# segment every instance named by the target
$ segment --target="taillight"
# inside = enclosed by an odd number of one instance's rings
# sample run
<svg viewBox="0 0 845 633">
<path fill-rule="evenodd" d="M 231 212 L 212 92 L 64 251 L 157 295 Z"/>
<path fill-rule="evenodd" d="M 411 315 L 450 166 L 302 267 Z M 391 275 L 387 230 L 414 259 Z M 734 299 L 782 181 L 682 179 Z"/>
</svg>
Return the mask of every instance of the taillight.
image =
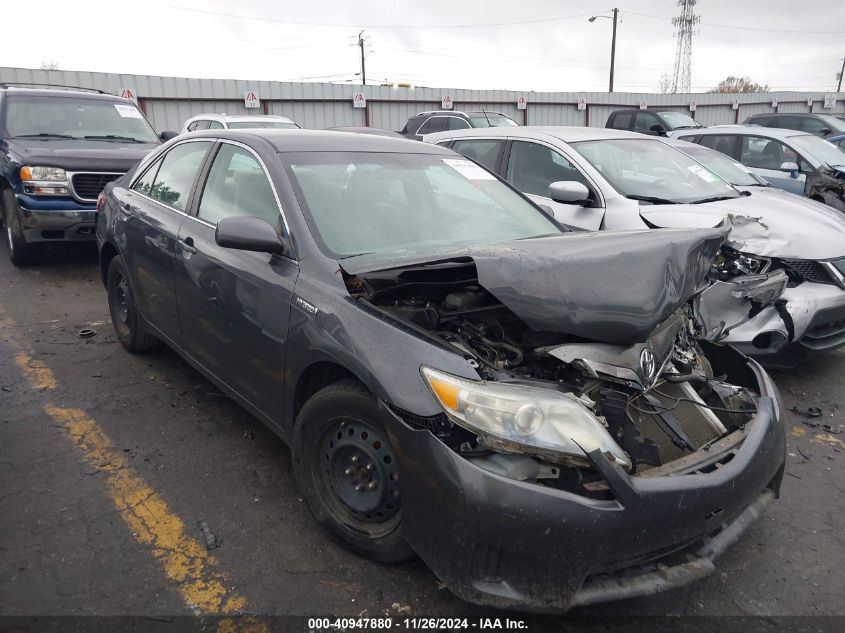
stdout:
<svg viewBox="0 0 845 633">
<path fill-rule="evenodd" d="M 98 196 L 96 204 L 96 211 L 99 212 L 103 209 L 106 203 L 106 197 L 104 192 L 101 192 Z"/>
</svg>

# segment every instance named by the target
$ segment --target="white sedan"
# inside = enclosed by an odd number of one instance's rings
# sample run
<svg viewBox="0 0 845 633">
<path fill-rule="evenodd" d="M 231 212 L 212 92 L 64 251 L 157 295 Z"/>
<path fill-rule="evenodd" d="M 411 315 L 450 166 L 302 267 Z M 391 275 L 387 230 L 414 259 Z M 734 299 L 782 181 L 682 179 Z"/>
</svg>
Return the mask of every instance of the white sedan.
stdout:
<svg viewBox="0 0 845 633">
<path fill-rule="evenodd" d="M 679 142 L 622 131 L 596 128 L 526 127 L 442 132 L 424 137 L 424 141 L 449 146 L 492 171 L 552 213 L 558 221 L 574 228 L 589 230 L 630 230 L 646 228 L 704 228 L 727 222 L 732 227 L 716 271 L 719 281 L 704 294 L 710 297 L 701 303 L 709 312 L 708 323 L 723 329 L 723 339 L 744 351 L 774 363 L 791 363 L 807 353 L 830 350 L 845 345 L 845 217 L 807 199 L 774 190 L 732 161 L 733 177 L 715 173 L 700 160 L 671 145 Z"/>
</svg>

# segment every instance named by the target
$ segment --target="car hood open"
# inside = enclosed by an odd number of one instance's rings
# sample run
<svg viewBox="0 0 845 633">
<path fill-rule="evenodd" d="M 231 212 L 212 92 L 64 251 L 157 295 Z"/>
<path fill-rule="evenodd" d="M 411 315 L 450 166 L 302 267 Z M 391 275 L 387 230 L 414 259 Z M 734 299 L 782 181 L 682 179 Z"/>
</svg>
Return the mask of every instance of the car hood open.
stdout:
<svg viewBox="0 0 845 633">
<path fill-rule="evenodd" d="M 630 343 L 645 341 L 658 325 L 706 285 L 705 278 L 727 233 L 726 227 L 719 229 L 574 233 L 527 239 L 426 254 L 412 253 L 386 260 L 384 255 L 371 254 L 344 259 L 339 263 L 346 274 L 368 278 L 378 278 L 388 270 L 471 261 L 475 264 L 479 283 L 534 330 L 562 333 L 601 342 Z"/>
<path fill-rule="evenodd" d="M 835 258 L 845 255 L 845 215 L 821 203 L 771 187 L 747 187 L 748 194 L 735 199 L 696 204 L 658 205 L 640 205 L 640 215 L 651 225 L 668 228 L 695 228 L 716 227 L 727 218 L 731 226 L 731 232 L 726 242 L 739 251 L 755 255 L 820 260 Z"/>
</svg>

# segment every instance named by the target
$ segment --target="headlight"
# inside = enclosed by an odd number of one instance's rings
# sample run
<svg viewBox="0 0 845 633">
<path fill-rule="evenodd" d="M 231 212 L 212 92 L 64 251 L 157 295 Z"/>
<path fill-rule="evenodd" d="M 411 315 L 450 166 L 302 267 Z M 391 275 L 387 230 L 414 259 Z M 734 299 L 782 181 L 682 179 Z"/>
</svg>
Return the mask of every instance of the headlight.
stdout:
<svg viewBox="0 0 845 633">
<path fill-rule="evenodd" d="M 541 388 L 468 380 L 423 366 L 421 373 L 449 418 L 457 424 L 479 435 L 486 446 L 510 452 L 542 455 L 559 462 L 563 456 L 585 462 L 588 453 L 598 449 L 616 463 L 630 470 L 631 460 L 612 438 L 603 425 L 575 396 Z"/>
<path fill-rule="evenodd" d="M 24 181 L 56 181 L 67 182 L 67 176 L 64 169 L 54 167 L 38 166 L 23 166 L 20 170 L 20 178 Z"/>
<path fill-rule="evenodd" d="M 23 183 L 24 192 L 31 195 L 42 196 L 67 196 L 69 192 L 68 190 L 67 175 L 64 169 L 54 167 L 40 166 L 24 166 L 20 168 L 20 177 Z"/>
</svg>

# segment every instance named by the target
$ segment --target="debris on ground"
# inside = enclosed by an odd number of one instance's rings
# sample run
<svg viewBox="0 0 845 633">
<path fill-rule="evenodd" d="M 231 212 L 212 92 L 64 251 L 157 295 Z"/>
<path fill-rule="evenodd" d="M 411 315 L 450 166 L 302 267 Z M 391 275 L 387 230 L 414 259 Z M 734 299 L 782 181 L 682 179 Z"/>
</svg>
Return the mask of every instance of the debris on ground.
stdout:
<svg viewBox="0 0 845 633">
<path fill-rule="evenodd" d="M 790 410 L 798 415 L 803 416 L 809 418 L 816 418 L 821 417 L 822 411 L 819 407 L 811 406 L 806 409 L 802 409 L 795 405 Z"/>
<path fill-rule="evenodd" d="M 97 332 L 91 328 L 83 328 L 78 331 L 78 336 L 81 338 L 90 338 L 96 335 Z"/>
<path fill-rule="evenodd" d="M 221 542 L 211 530 L 207 522 L 203 520 L 198 521 L 198 525 L 203 535 L 207 550 L 212 550 L 221 546 Z"/>
<path fill-rule="evenodd" d="M 244 431 L 243 436 L 246 439 L 250 440 L 254 439 L 256 435 L 254 430 L 252 429 L 248 429 Z"/>
</svg>

